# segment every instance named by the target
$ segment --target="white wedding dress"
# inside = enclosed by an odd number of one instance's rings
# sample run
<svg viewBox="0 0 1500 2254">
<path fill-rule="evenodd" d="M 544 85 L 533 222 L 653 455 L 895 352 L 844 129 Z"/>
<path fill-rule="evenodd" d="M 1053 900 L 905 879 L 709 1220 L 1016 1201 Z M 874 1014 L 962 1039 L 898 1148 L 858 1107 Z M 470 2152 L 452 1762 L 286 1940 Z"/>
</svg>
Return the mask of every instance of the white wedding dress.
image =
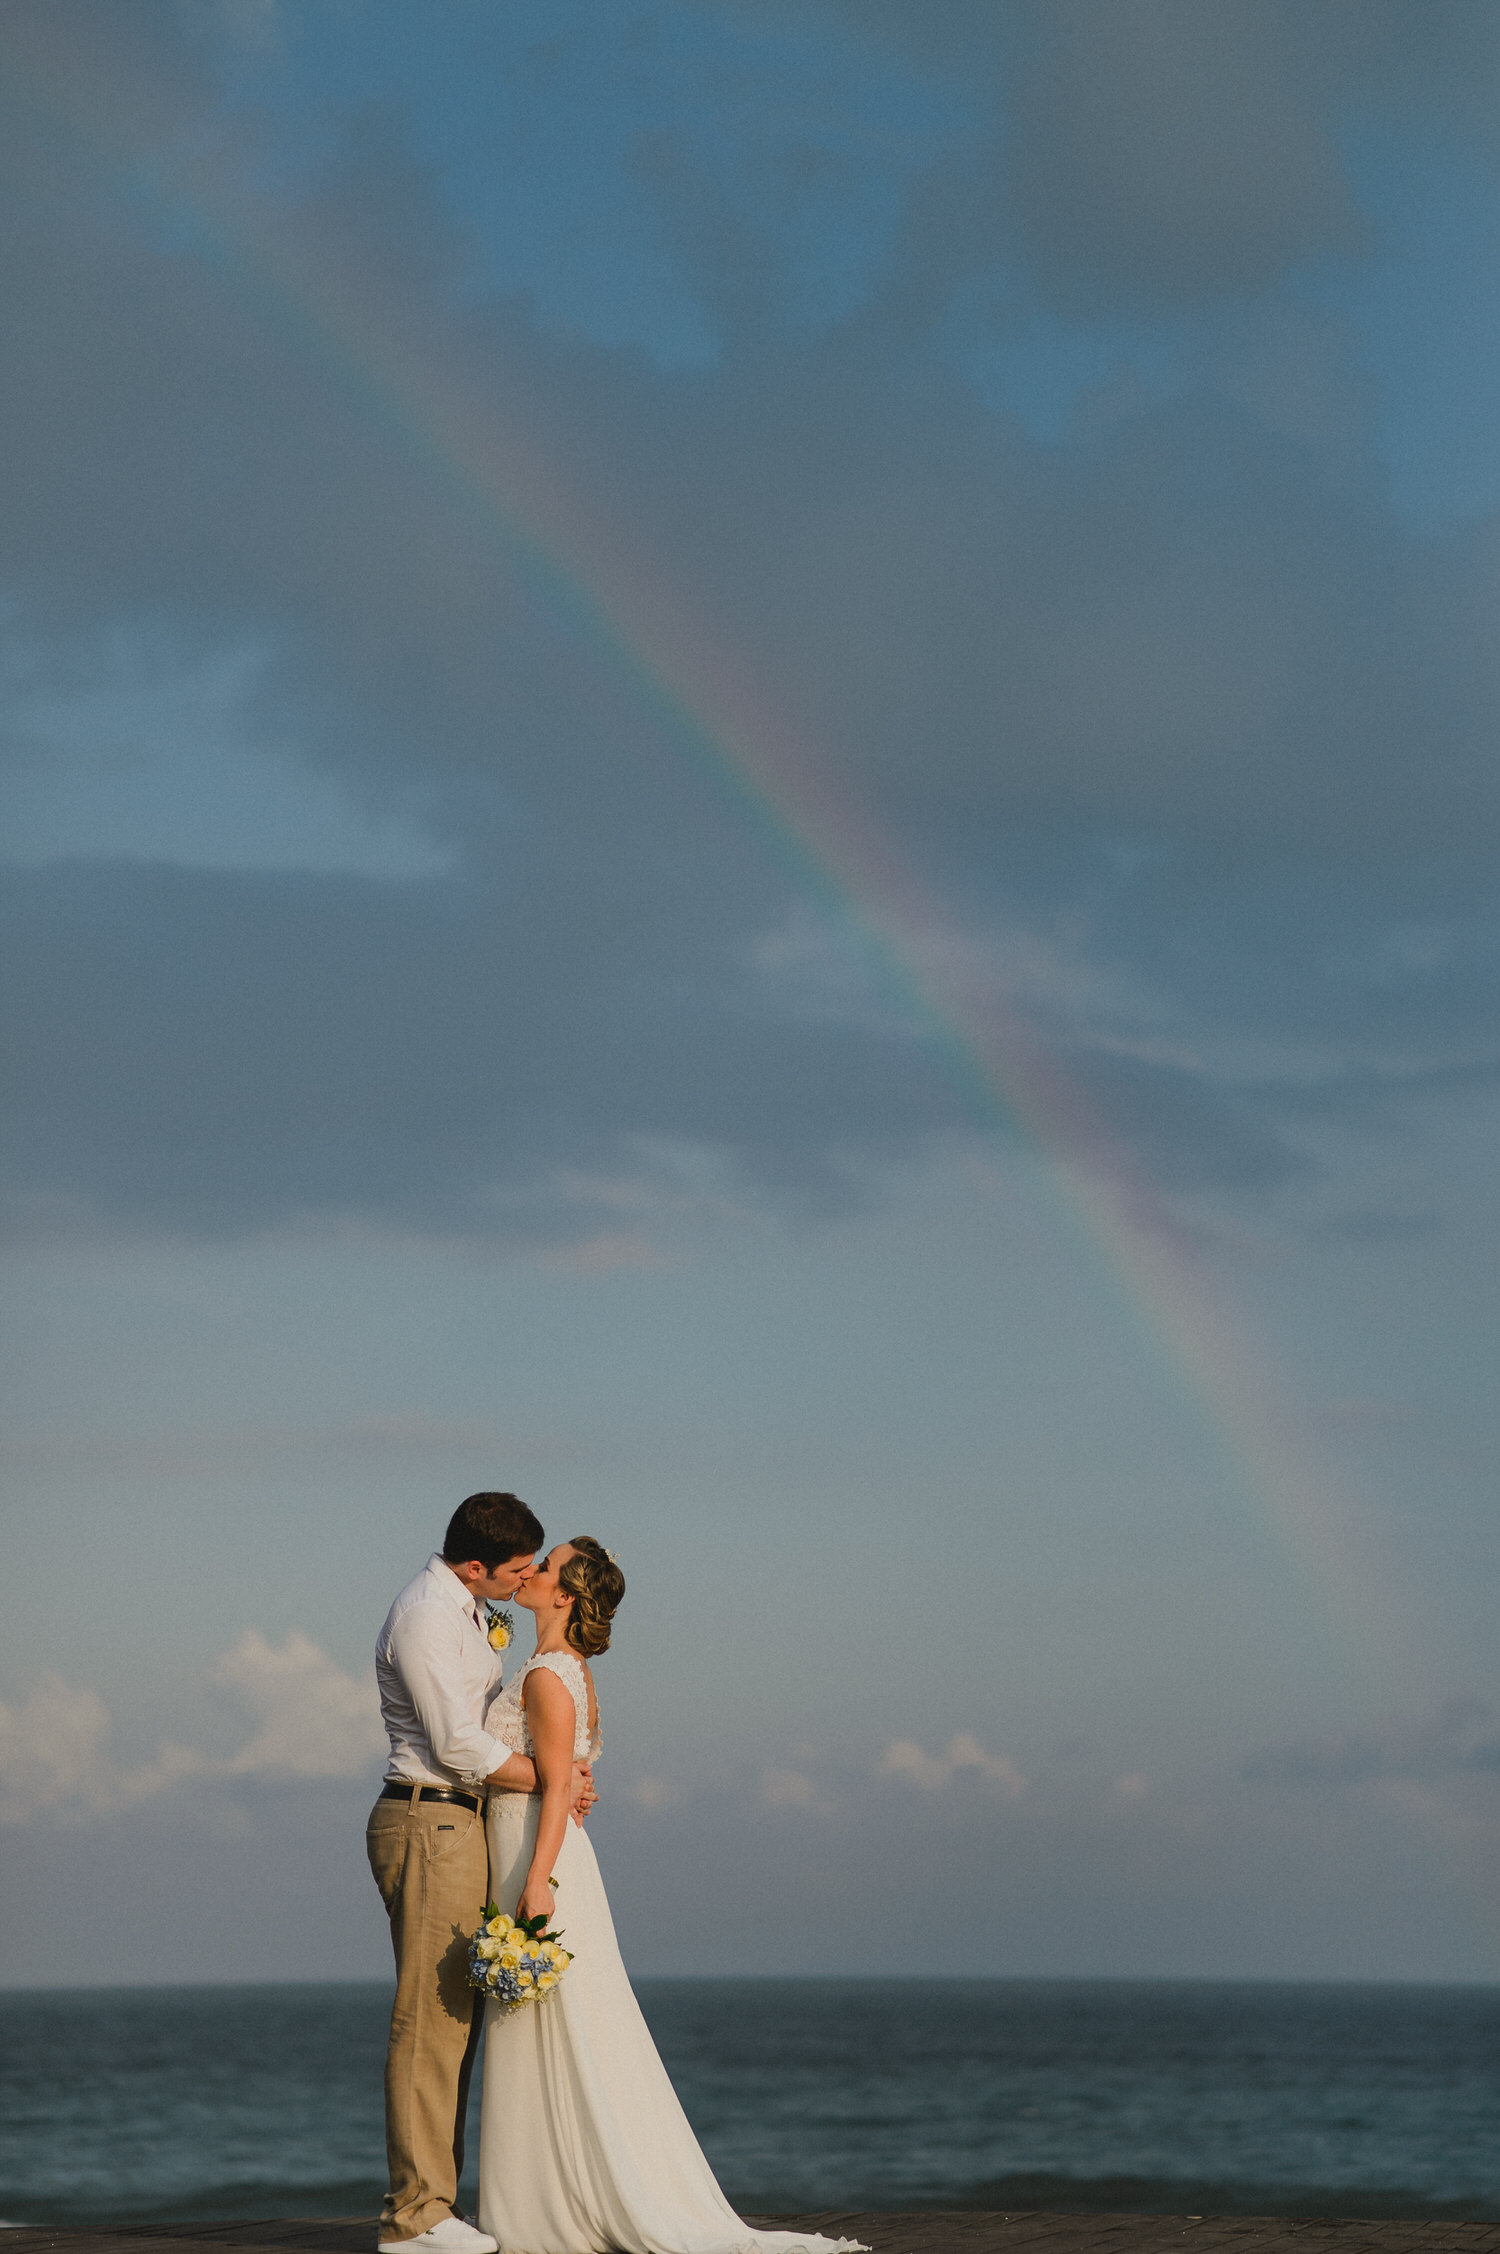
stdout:
<svg viewBox="0 0 1500 2254">
<path fill-rule="evenodd" d="M 822 2254 L 851 2254 L 858 2242 L 800 2233 L 753 2231 L 730 2208 L 693 2134 L 628 1983 L 592 1843 L 570 1819 L 556 1863 L 556 1926 L 575 1955 L 555 1994 L 510 2014 L 486 2001 L 478 2221 L 507 2254 Z M 487 1818 L 492 1900 L 514 1915 L 532 1858 L 540 1810 L 539 1796 L 499 1792 L 491 1794 Z M 589 1733 L 587 1679 L 580 1659 L 561 1652 L 536 1656 L 491 1704 L 485 1727 L 517 1752 L 532 1753 L 520 1687 L 535 1666 L 549 1667 L 572 1693 L 577 1714 L 576 1760 L 598 1756 L 598 1732 Z"/>
</svg>

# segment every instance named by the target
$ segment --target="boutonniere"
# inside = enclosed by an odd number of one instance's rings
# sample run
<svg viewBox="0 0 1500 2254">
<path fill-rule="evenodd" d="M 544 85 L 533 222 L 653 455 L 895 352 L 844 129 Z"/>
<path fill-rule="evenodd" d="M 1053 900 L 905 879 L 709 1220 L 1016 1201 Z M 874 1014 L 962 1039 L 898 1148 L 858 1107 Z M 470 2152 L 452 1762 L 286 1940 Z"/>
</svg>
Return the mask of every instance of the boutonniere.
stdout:
<svg viewBox="0 0 1500 2254">
<path fill-rule="evenodd" d="M 513 1615 L 498 1605 L 486 1602 L 487 1624 L 487 1639 L 492 1648 L 499 1652 L 505 1650 L 512 1640 L 513 1626 Z"/>
</svg>

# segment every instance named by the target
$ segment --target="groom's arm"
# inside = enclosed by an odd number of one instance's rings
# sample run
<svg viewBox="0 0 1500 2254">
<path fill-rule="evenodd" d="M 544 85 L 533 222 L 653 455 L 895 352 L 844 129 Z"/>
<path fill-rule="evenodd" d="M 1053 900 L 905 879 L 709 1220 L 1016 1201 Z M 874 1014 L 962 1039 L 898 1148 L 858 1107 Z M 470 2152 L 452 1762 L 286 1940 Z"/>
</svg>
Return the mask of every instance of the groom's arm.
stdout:
<svg viewBox="0 0 1500 2254">
<path fill-rule="evenodd" d="M 471 1717 L 463 1674 L 461 1636 L 448 1609 L 429 1603 L 414 1604 L 398 1618 L 391 1635 L 391 1656 L 414 1707 L 436 1763 L 476 1791 L 487 1786 L 529 1793 L 539 1788 L 536 1772 L 530 1757 L 515 1754 Z M 589 1770 L 575 1770 L 574 1811 L 581 1819 L 596 1798 Z"/>
<path fill-rule="evenodd" d="M 537 1789 L 535 1765 L 528 1756 L 521 1754 L 511 1754 L 485 1780 L 489 1788 L 520 1792 L 528 1794 Z"/>
<path fill-rule="evenodd" d="M 400 1615 L 391 1631 L 390 1654 L 413 1705 L 436 1764 L 473 1789 L 481 1788 L 494 1770 L 507 1764 L 511 1750 L 473 1719 L 463 1673 L 461 1635 L 456 1614 L 436 1603 L 417 1603 Z"/>
<path fill-rule="evenodd" d="M 529 1794 L 541 1789 L 534 1761 L 525 1755 L 513 1754 L 485 1780 L 491 1789 L 510 1790 Z M 573 1795 L 570 1808 L 580 1824 L 598 1798 L 593 1782 L 591 1765 L 575 1764 L 573 1770 Z"/>
</svg>

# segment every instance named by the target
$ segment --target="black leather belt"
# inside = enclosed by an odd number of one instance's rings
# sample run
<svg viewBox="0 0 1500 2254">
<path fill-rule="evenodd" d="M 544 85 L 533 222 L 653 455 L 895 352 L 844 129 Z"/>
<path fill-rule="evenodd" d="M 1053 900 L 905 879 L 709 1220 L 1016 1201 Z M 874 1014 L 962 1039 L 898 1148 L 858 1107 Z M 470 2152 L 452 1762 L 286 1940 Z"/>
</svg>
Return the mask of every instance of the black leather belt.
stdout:
<svg viewBox="0 0 1500 2254">
<path fill-rule="evenodd" d="M 418 1786 L 387 1782 L 379 1797 L 383 1800 L 398 1800 L 411 1801 L 414 1794 L 419 1801 L 460 1805 L 475 1814 L 480 1812 L 482 1803 L 478 1796 L 453 1789 L 424 1785 Z"/>
</svg>

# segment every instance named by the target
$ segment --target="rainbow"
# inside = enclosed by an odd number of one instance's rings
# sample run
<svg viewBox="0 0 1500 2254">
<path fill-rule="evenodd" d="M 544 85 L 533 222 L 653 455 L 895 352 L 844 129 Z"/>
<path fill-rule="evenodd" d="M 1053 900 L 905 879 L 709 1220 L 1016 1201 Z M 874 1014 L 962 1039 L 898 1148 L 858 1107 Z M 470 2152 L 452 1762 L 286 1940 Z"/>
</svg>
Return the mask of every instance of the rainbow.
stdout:
<svg viewBox="0 0 1500 2254">
<path fill-rule="evenodd" d="M 256 309 L 328 365 L 348 394 L 616 669 L 811 892 L 834 914 L 937 1038 L 979 1126 L 1021 1134 L 1042 1163 L 1066 1219 L 1104 1266 L 1125 1312 L 1144 1324 L 1217 1438 L 1249 1503 L 1273 1525 L 1321 1622 L 1338 1640 L 1410 1638 L 1408 1610 L 1379 1585 L 1358 1501 L 1323 1460 L 1283 1381 L 1234 1309 L 1210 1261 L 1103 1125 L 1092 1100 L 1012 1006 L 971 974 L 961 936 L 819 743 L 769 697 L 731 644 L 657 564 L 572 486 L 531 425 L 518 422 L 493 385 L 402 313 L 346 246 L 323 240 L 307 225 L 277 230 L 252 216 L 201 157 L 192 171 L 124 138 L 147 105 L 71 69 L 60 36 L 36 65 L 54 112 L 94 155 L 101 149 Z"/>
</svg>

